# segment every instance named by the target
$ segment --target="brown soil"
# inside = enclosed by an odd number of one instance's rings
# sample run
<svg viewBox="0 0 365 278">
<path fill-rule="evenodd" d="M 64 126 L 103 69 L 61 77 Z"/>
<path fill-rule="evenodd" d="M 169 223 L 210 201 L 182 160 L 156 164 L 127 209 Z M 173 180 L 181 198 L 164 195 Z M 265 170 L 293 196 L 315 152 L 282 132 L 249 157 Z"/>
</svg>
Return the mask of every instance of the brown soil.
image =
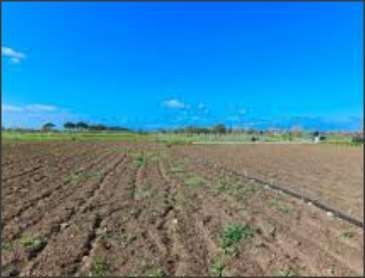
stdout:
<svg viewBox="0 0 365 278">
<path fill-rule="evenodd" d="M 187 155 L 195 159 L 204 159 L 228 169 L 232 169 L 241 174 L 250 177 L 258 178 L 267 182 L 275 184 L 312 198 L 320 200 L 329 206 L 336 208 L 361 221 L 363 217 L 363 175 L 364 171 L 363 158 L 363 147 L 357 147 L 326 145 L 276 145 L 252 144 L 254 145 L 197 146 L 181 147 L 182 155 Z"/>
<path fill-rule="evenodd" d="M 28 143 L 3 145 L 2 172 L 2 274 L 18 276 L 86 276 L 117 275 L 121 276 L 148 275 L 160 276 L 164 274 L 180 276 L 235 275 L 247 276 L 260 275 L 316 275 L 333 276 L 362 275 L 363 235 L 361 228 L 330 215 L 325 211 L 227 170 L 230 155 L 234 159 L 228 147 L 224 156 L 219 147 L 168 147 L 152 144 L 106 143 Z M 339 165 L 338 160 L 327 158 L 335 156 L 329 150 L 324 148 L 322 161 L 327 161 L 324 172 L 318 175 L 323 181 L 329 173 L 338 173 L 331 168 Z M 259 155 L 266 155 L 262 165 L 269 172 L 277 167 L 278 160 L 272 159 L 273 166 L 267 161 L 276 151 L 256 149 Z M 229 242 L 229 236 L 223 237 L 224 230 L 233 225 L 242 228 L 241 238 Z M 339 177 L 355 184 L 356 176 L 348 168 Z M 281 173 L 293 173 L 295 163 L 283 163 Z M 309 173 L 302 170 L 307 151 L 298 152 L 304 157 L 297 172 L 315 176 L 317 172 Z M 211 167 L 202 160 L 202 156 L 219 166 Z M 249 169 L 259 166 L 253 159 Z M 291 151 L 281 151 L 290 158 Z M 249 150 L 246 155 L 253 156 L 254 151 Z M 287 177 L 301 176 L 285 174 L 283 180 Z M 305 184 L 309 185 L 310 177 L 306 177 Z M 353 162 L 348 157 L 347 168 Z"/>
</svg>

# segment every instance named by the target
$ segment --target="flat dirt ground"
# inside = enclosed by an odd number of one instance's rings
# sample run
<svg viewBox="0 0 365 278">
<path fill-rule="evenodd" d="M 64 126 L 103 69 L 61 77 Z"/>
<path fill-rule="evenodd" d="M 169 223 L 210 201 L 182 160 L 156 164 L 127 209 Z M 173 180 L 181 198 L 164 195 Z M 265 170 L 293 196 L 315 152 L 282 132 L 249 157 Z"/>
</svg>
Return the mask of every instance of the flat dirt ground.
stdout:
<svg viewBox="0 0 365 278">
<path fill-rule="evenodd" d="M 303 187 L 310 193 L 331 202 L 340 209 L 350 210 L 360 218 L 362 175 L 363 167 L 360 148 L 324 146 L 215 146 L 167 146 L 154 144 L 53 142 L 55 143 L 26 143 L 6 144 L 2 145 L 2 275 L 25 276 L 118 275 L 122 276 L 145 275 L 161 276 L 165 274 L 181 276 L 250 275 L 303 275 L 342 276 L 363 274 L 363 236 L 362 229 L 300 200 L 270 189 L 252 180 L 225 169 L 232 167 L 249 175 L 256 175 L 270 182 L 271 178 L 283 185 Z"/>
</svg>

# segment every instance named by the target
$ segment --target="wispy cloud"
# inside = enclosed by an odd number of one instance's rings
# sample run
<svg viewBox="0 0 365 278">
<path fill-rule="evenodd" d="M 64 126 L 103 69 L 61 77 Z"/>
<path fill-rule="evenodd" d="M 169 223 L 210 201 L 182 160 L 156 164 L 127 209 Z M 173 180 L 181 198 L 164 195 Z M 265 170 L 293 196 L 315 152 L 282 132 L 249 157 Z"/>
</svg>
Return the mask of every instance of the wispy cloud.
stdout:
<svg viewBox="0 0 365 278">
<path fill-rule="evenodd" d="M 199 103 L 197 107 L 198 108 L 198 112 L 201 113 L 205 113 L 205 114 L 209 112 L 209 110 L 205 104 L 203 103 Z"/>
<path fill-rule="evenodd" d="M 23 106 L 19 106 L 3 104 L 2 107 L 2 111 L 5 112 L 17 113 L 22 112 L 38 113 L 39 112 L 54 112 L 59 110 L 59 108 L 55 106 L 51 105 L 39 104 L 32 104 Z"/>
<path fill-rule="evenodd" d="M 26 57 L 24 53 L 20 52 L 8 47 L 2 46 L 1 50 L 2 56 L 7 57 L 9 58 L 11 62 L 17 64 L 15 63 L 20 63 Z"/>
<path fill-rule="evenodd" d="M 53 112 L 58 110 L 58 108 L 56 106 L 40 104 L 31 104 L 33 105 L 29 105 L 25 106 L 25 110 L 29 111 L 30 112 Z"/>
<path fill-rule="evenodd" d="M 65 108 L 47 104 L 32 104 L 22 105 L 2 104 L 3 125 L 7 127 L 17 127 L 38 128 L 42 126 L 45 122 L 52 122 L 58 127 L 62 127 L 63 124 L 68 121 L 78 121 L 82 120 L 85 121 L 90 118 L 86 115 L 76 114 L 72 112 Z"/>
<path fill-rule="evenodd" d="M 183 109 L 188 108 L 188 105 L 187 105 L 183 102 L 177 99 L 169 99 L 171 100 L 167 100 L 163 101 L 163 106 L 171 109 Z"/>
<path fill-rule="evenodd" d="M 8 105 L 4 104 L 2 107 L 2 111 L 5 112 L 22 112 L 23 110 L 23 108 L 18 106 Z"/>
</svg>

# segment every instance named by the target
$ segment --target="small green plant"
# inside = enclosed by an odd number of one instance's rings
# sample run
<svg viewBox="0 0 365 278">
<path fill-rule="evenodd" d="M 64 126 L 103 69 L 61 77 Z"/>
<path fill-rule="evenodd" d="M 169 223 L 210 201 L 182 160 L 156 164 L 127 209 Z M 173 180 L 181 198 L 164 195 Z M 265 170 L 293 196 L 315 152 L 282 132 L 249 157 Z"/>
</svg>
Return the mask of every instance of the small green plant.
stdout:
<svg viewBox="0 0 365 278">
<path fill-rule="evenodd" d="M 40 237 L 31 237 L 25 236 L 27 237 L 23 237 L 20 241 L 21 245 L 29 251 L 32 252 L 36 252 L 44 248 L 47 243 L 48 242 L 44 239 Z"/>
<path fill-rule="evenodd" d="M 64 182 L 74 185 L 78 184 L 81 179 L 80 175 L 76 174 L 72 174 L 64 178 Z"/>
<path fill-rule="evenodd" d="M 223 232 L 221 236 L 220 243 L 221 248 L 226 252 L 224 253 L 236 253 L 237 251 L 237 244 L 242 240 L 248 239 L 254 237 L 255 233 L 254 229 L 250 226 L 249 225 L 231 224 L 226 227 L 223 231 Z"/>
<path fill-rule="evenodd" d="M 134 162 L 137 167 L 141 167 L 143 166 L 145 162 L 145 158 L 144 155 L 140 154 L 141 155 L 136 156 L 134 160 Z"/>
<path fill-rule="evenodd" d="M 90 272 L 90 276 L 94 277 L 95 276 L 102 277 L 108 275 L 110 271 L 110 266 L 104 258 L 95 258 L 92 263 Z"/>
<path fill-rule="evenodd" d="M 83 181 L 89 178 L 96 178 L 99 180 L 101 179 L 102 175 L 100 172 L 85 172 L 81 173 L 74 173 L 64 178 L 64 182 L 74 185 L 76 185 L 82 181 Z"/>
<path fill-rule="evenodd" d="M 295 272 L 296 271 L 289 269 L 285 269 L 287 270 L 279 270 L 273 273 L 275 274 L 272 275 L 276 276 L 285 277 L 294 277 L 299 275 Z"/>
<path fill-rule="evenodd" d="M 276 208 L 278 209 L 278 210 L 284 213 L 289 213 L 291 211 L 290 208 L 289 208 L 286 206 L 281 206 Z"/>
<path fill-rule="evenodd" d="M 215 259 L 214 261 L 213 259 L 212 265 L 210 267 L 210 273 L 214 276 L 218 277 L 222 277 L 223 275 L 223 273 L 225 266 L 221 259 Z"/>
<path fill-rule="evenodd" d="M 171 173 L 180 173 L 184 172 L 184 167 L 182 165 L 179 165 L 172 167 L 170 170 Z"/>
<path fill-rule="evenodd" d="M 276 197 L 270 204 L 271 207 L 275 207 L 278 211 L 285 213 L 290 213 L 291 211 L 291 209 L 287 206 L 281 203 L 280 202 Z"/>
<path fill-rule="evenodd" d="M 165 272 L 160 268 L 155 268 L 157 269 L 153 269 L 147 272 L 146 275 L 148 277 L 165 277 L 167 276 Z"/>
<path fill-rule="evenodd" d="M 2 250 L 10 251 L 13 250 L 14 247 L 12 243 L 8 242 L 2 242 L 1 244 Z"/>
<path fill-rule="evenodd" d="M 354 233 L 353 231 L 344 231 L 346 232 L 342 233 L 341 238 L 345 239 L 349 239 L 353 238 L 355 234 Z"/>
<path fill-rule="evenodd" d="M 202 186 L 206 183 L 205 179 L 202 178 L 198 176 L 195 176 L 191 177 L 186 180 L 185 179 L 185 184 L 192 187 L 197 187 Z"/>
</svg>

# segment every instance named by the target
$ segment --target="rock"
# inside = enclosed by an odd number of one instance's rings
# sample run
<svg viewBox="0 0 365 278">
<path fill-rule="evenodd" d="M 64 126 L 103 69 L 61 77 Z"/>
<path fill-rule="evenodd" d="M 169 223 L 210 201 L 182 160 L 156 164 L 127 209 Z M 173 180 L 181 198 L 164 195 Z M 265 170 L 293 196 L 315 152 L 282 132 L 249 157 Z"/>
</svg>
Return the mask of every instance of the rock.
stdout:
<svg viewBox="0 0 365 278">
<path fill-rule="evenodd" d="M 111 248 L 111 244 L 109 242 L 105 241 L 104 240 L 103 244 L 105 248 L 105 249 L 109 250 Z"/>
<path fill-rule="evenodd" d="M 69 227 L 70 224 L 68 223 L 62 223 L 60 226 L 61 229 L 65 229 L 65 228 Z"/>
<path fill-rule="evenodd" d="M 270 223 L 265 223 L 262 228 L 263 234 L 269 237 L 275 238 L 276 230 L 276 229 L 275 225 L 274 225 Z"/>
<path fill-rule="evenodd" d="M 334 216 L 333 212 L 329 212 L 329 211 L 326 213 L 328 217 L 334 217 Z"/>
<path fill-rule="evenodd" d="M 256 239 L 255 242 L 255 246 L 261 248 L 265 248 L 266 246 L 266 244 L 260 239 Z"/>
</svg>

